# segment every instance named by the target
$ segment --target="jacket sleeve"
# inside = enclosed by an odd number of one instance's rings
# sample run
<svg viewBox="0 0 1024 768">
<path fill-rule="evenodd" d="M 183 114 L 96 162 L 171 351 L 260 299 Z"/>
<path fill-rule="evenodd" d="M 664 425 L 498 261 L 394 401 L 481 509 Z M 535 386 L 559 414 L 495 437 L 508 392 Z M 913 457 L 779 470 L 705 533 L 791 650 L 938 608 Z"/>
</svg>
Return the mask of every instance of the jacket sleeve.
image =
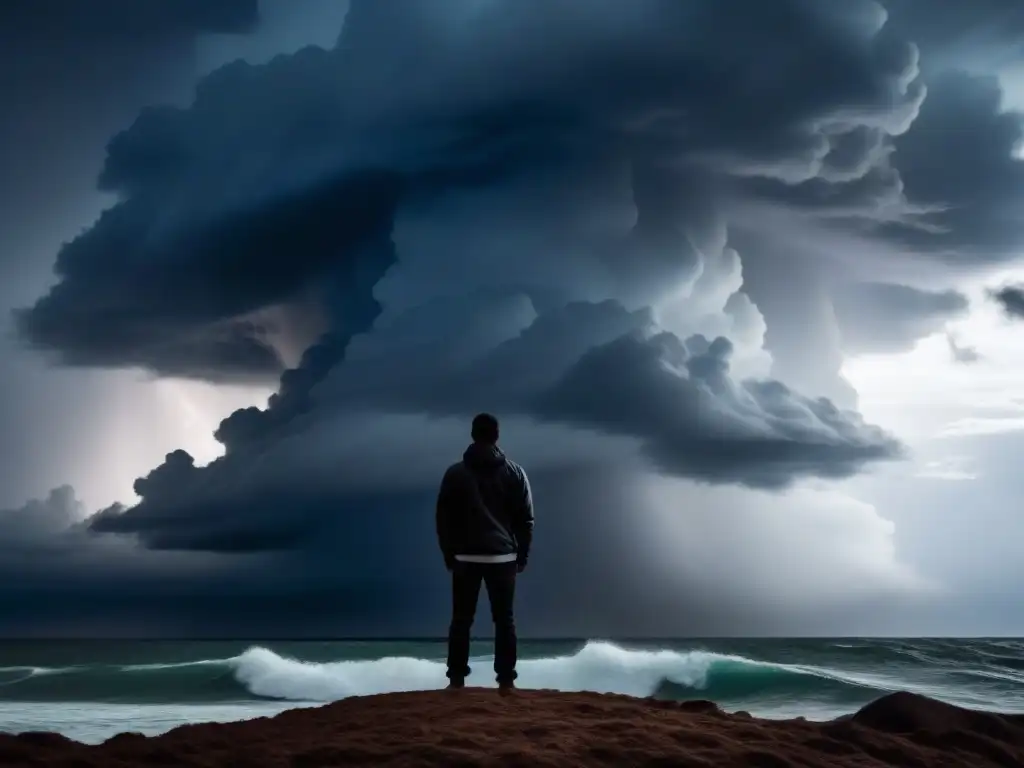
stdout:
<svg viewBox="0 0 1024 768">
<path fill-rule="evenodd" d="M 518 555 L 517 559 L 521 563 L 526 563 L 529 557 L 533 537 L 534 521 L 534 508 L 531 487 L 526 473 L 520 467 L 517 475 L 519 480 L 519 493 L 516 506 L 517 514 L 514 520 L 514 533 L 517 543 Z"/>
<path fill-rule="evenodd" d="M 453 560 L 455 555 L 453 536 L 454 486 L 454 478 L 449 470 L 443 477 L 436 502 L 436 526 L 439 545 L 446 562 Z"/>
</svg>

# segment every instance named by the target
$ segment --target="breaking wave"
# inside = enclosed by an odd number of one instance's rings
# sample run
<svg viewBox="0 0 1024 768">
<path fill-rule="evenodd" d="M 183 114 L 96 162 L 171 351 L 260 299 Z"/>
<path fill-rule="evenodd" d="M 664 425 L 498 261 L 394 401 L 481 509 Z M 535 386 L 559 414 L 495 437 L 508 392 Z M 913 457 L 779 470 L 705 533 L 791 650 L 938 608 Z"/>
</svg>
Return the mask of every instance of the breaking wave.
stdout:
<svg viewBox="0 0 1024 768">
<path fill-rule="evenodd" d="M 440 688 L 446 683 L 443 660 L 394 656 L 375 659 L 314 662 L 290 658 L 257 645 L 232 658 L 164 664 L 126 665 L 90 665 L 59 668 L 21 667 L 0 668 L 0 699 L 30 701 L 216 702 L 258 700 L 325 702 L 353 696 Z M 592 640 L 574 654 L 522 660 L 519 665 L 521 687 L 604 692 L 675 699 L 705 698 L 729 703 L 754 698 L 822 695 L 834 699 L 863 700 L 901 687 L 883 679 L 815 667 L 764 662 L 737 656 L 701 651 L 637 650 Z M 469 685 L 494 685 L 489 658 L 474 659 Z"/>
</svg>

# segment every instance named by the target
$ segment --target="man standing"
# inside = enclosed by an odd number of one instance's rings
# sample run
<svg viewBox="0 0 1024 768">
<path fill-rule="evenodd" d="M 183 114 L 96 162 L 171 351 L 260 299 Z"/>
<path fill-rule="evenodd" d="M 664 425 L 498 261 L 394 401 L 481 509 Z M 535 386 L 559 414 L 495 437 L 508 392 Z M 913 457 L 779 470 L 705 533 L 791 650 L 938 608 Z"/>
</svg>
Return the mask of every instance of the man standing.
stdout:
<svg viewBox="0 0 1024 768">
<path fill-rule="evenodd" d="M 489 414 L 479 414 L 473 419 L 471 433 L 473 442 L 464 452 L 462 461 L 451 466 L 444 475 L 437 500 L 437 533 L 446 566 L 452 575 L 452 613 L 448 641 L 447 675 L 450 688 L 462 688 L 469 673 L 470 634 L 482 582 L 486 587 L 494 625 L 494 669 L 500 692 L 506 695 L 515 689 L 517 654 L 513 604 L 516 578 L 526 567 L 532 540 L 534 517 L 530 485 L 523 469 L 507 458 L 498 447 L 499 427 L 497 419 Z"/>
</svg>

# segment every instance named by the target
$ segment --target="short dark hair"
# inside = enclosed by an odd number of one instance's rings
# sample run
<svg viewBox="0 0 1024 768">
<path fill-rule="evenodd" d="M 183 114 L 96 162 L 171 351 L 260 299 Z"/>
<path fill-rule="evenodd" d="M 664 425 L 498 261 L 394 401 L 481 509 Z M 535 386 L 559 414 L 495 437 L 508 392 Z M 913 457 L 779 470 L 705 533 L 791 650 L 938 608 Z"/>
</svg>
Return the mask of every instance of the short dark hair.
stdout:
<svg viewBox="0 0 1024 768">
<path fill-rule="evenodd" d="M 472 439 L 477 442 L 496 443 L 499 436 L 499 423 L 496 417 L 487 413 L 482 413 L 475 416 L 472 422 L 471 435 Z"/>
</svg>

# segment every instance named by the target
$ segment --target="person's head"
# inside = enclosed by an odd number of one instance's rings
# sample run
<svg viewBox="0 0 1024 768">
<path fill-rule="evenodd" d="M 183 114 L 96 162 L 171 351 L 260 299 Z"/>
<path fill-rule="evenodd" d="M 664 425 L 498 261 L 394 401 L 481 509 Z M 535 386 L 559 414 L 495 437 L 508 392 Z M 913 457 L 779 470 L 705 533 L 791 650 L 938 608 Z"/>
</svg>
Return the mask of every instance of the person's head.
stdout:
<svg viewBox="0 0 1024 768">
<path fill-rule="evenodd" d="M 471 435 L 473 442 L 487 444 L 497 444 L 499 436 L 499 424 L 496 417 L 487 413 L 481 413 L 474 417 L 472 422 Z"/>
</svg>

